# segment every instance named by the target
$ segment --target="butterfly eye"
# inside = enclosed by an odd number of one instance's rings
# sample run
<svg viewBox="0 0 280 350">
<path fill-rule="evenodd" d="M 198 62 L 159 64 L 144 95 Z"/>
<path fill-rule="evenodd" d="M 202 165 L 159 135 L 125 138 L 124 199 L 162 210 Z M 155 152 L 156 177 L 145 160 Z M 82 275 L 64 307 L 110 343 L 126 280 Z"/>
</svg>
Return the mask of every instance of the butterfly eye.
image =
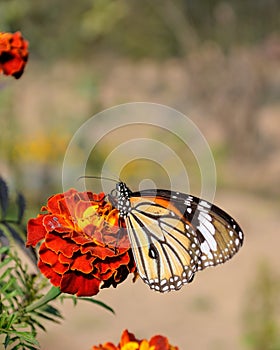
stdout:
<svg viewBox="0 0 280 350">
<path fill-rule="evenodd" d="M 153 259 L 158 259 L 158 253 L 154 245 L 155 244 L 151 244 L 149 248 L 148 256 Z"/>
<path fill-rule="evenodd" d="M 110 194 L 112 194 L 110 195 L 114 198 L 117 198 L 118 197 L 118 193 L 117 189 L 113 189 Z"/>
</svg>

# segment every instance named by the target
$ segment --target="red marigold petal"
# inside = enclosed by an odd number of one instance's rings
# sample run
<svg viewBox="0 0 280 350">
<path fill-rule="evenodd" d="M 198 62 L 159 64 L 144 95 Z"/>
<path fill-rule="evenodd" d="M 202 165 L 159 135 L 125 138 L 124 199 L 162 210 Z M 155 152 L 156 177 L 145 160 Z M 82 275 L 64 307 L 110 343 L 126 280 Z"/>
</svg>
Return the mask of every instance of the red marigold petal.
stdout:
<svg viewBox="0 0 280 350">
<path fill-rule="evenodd" d="M 51 266 L 52 266 L 56 263 L 58 259 L 58 255 L 54 252 L 52 250 L 48 249 L 45 243 L 43 242 L 39 250 L 39 254 L 41 259 L 44 263 L 46 263 Z"/>
<path fill-rule="evenodd" d="M 73 189 L 71 189 L 63 193 L 55 194 L 48 199 L 47 207 L 49 212 L 52 213 L 59 213 L 64 214 L 62 213 L 69 214 L 69 211 L 66 210 L 66 211 L 61 212 L 61 208 L 60 203 L 61 201 L 65 201 L 65 198 L 71 197 L 72 195 L 77 193 L 77 190 Z M 66 207 L 67 209 L 67 206 Z"/>
<path fill-rule="evenodd" d="M 85 192 L 79 192 L 80 198 L 82 200 L 86 200 L 86 201 L 90 200 L 92 202 L 97 202 L 93 204 L 99 204 L 100 206 L 105 205 L 101 202 L 103 201 L 105 197 L 105 193 L 103 192 L 102 192 L 98 194 L 88 191 L 83 191 Z"/>
<path fill-rule="evenodd" d="M 91 257 L 91 256 L 87 254 L 88 255 L 82 255 L 77 257 L 73 260 L 73 264 L 71 266 L 71 270 L 77 270 L 85 274 L 88 274 L 93 271 L 93 263 L 95 259 L 95 257 Z"/>
<path fill-rule="evenodd" d="M 119 268 L 118 269 L 115 274 L 114 276 L 114 280 L 116 283 L 116 284 L 120 283 L 126 279 L 130 271 L 129 271 L 128 267 L 123 265 Z"/>
<path fill-rule="evenodd" d="M 25 64 L 21 57 L 19 56 L 15 56 L 10 53 L 10 58 L 6 62 L 2 64 L 2 67 L 4 74 L 9 75 L 13 75 L 23 71 Z"/>
<path fill-rule="evenodd" d="M 97 278 L 98 276 L 101 280 L 102 278 L 102 281 L 106 281 L 110 279 L 112 276 L 117 274 L 117 271 L 115 270 L 107 270 L 105 273 L 101 274 L 102 273 L 97 274 Z"/>
<path fill-rule="evenodd" d="M 96 263 L 95 266 L 100 272 L 100 274 L 104 274 L 109 270 L 116 270 L 122 265 L 126 265 L 129 263 L 130 259 L 130 257 L 128 253 L 126 253 L 123 255 L 114 257 L 109 259 L 109 258 L 103 262 Z"/>
<path fill-rule="evenodd" d="M 118 348 L 113 344 L 108 342 L 104 344 L 103 345 L 95 346 L 92 347 L 92 350 L 118 350 Z"/>
<path fill-rule="evenodd" d="M 21 32 L 18 31 L 14 33 L 12 37 L 12 46 L 19 49 L 22 49 L 25 44 L 26 43 L 28 42 L 24 40 L 22 36 Z"/>
<path fill-rule="evenodd" d="M 13 33 L 15 34 L 9 33 L 0 33 L 0 72 L 7 75 L 11 75 L 18 79 L 22 75 L 26 63 L 28 58 L 28 43 L 22 36 L 20 32 Z"/>
<path fill-rule="evenodd" d="M 94 242 L 98 245 L 103 247 L 105 246 L 104 237 L 103 233 L 98 229 L 95 226 L 94 230 L 92 226 L 91 228 L 92 233 L 93 232 L 92 238 Z M 87 226 L 86 229 L 88 229 Z"/>
<path fill-rule="evenodd" d="M 65 265 L 70 265 L 73 260 L 74 259 L 69 258 L 62 254 L 59 254 L 58 257 L 59 262 Z"/>
<path fill-rule="evenodd" d="M 44 217 L 44 215 L 38 215 L 38 217 L 33 219 L 29 219 L 27 226 L 27 240 L 26 245 L 27 247 L 31 246 L 35 247 L 39 241 L 41 241 L 45 236 L 47 232 L 42 222 Z"/>
<path fill-rule="evenodd" d="M 40 260 L 39 261 L 38 266 L 40 270 L 50 281 L 53 285 L 57 287 L 60 286 L 61 279 L 61 275 L 57 274 L 52 268 Z"/>
<path fill-rule="evenodd" d="M 69 268 L 69 264 L 63 264 L 60 262 L 59 255 L 55 254 L 54 252 L 50 250 L 46 247 L 45 243 L 43 243 L 39 251 L 41 261 L 46 264 L 50 266 L 54 271 L 55 272 L 59 274 L 64 274 Z"/>
<path fill-rule="evenodd" d="M 88 243 L 92 243 L 92 241 L 89 237 L 85 236 L 78 232 L 74 231 L 71 234 L 71 238 L 76 244 L 80 245 L 84 245 Z"/>
<path fill-rule="evenodd" d="M 116 255 L 114 251 L 113 250 L 106 247 L 92 245 L 88 245 L 86 246 L 82 246 L 81 249 L 81 253 L 84 254 L 89 253 L 93 256 L 100 258 L 102 260 L 106 259 L 108 257 L 112 257 Z"/>
<path fill-rule="evenodd" d="M 154 336 L 150 339 L 149 344 L 151 346 L 155 346 L 155 350 L 169 350 L 169 342 L 167 338 L 163 336 L 159 335 L 155 335 L 157 336 Z"/>
<path fill-rule="evenodd" d="M 81 201 L 77 203 L 75 207 L 75 216 L 79 218 L 82 218 L 84 213 L 89 207 L 93 207 L 95 205 L 89 200 L 87 201 L 83 200 L 79 200 Z M 96 210 L 98 208 L 97 206 Z M 96 213 L 97 215 L 97 210 Z"/>
<path fill-rule="evenodd" d="M 81 196 L 81 192 L 77 192 L 79 191 L 72 189 L 64 193 L 64 196 L 58 201 L 59 210 L 62 214 L 69 215 L 75 217 L 77 203 L 80 201 L 81 201 L 80 194 Z"/>
<path fill-rule="evenodd" d="M 104 245 L 103 240 L 103 236 L 101 232 L 98 229 L 96 225 L 92 224 L 89 224 L 81 228 L 81 224 L 80 227 L 81 231 L 89 237 L 91 237 L 91 241 L 92 239 L 96 244 L 105 246 Z"/>
<path fill-rule="evenodd" d="M 95 277 L 91 275 L 87 275 L 74 271 L 76 272 L 69 272 L 63 275 L 61 281 L 60 287 L 62 292 L 64 292 L 70 294 L 75 294 L 78 296 L 91 296 L 96 295 L 99 291 L 99 286 L 101 282 L 101 281 L 95 278 Z"/>
<path fill-rule="evenodd" d="M 139 340 L 137 340 L 134 334 L 129 332 L 127 331 L 129 330 L 124 330 L 121 337 L 120 343 L 120 347 L 123 347 L 125 344 L 130 342 L 133 341 L 139 342 Z"/>
<path fill-rule="evenodd" d="M 68 258 L 72 258 L 74 253 L 78 251 L 80 248 L 77 244 L 73 243 L 68 239 L 66 239 L 54 233 L 47 233 L 45 243 L 48 248 L 57 253 L 61 253 L 67 257 Z"/>
<path fill-rule="evenodd" d="M 45 215 L 43 221 L 43 223 L 45 227 L 48 232 L 54 231 L 63 233 L 66 232 L 71 232 L 73 229 L 73 223 L 71 226 L 71 222 L 62 216 L 60 215 Z"/>
<path fill-rule="evenodd" d="M 118 228 L 119 224 L 119 211 L 115 209 L 113 209 L 113 211 L 112 209 L 106 218 L 106 222 L 107 220 L 109 224 L 113 226 L 117 226 Z"/>
<path fill-rule="evenodd" d="M 0 32 L 0 55 L 4 52 L 6 52 L 10 51 L 11 47 L 10 40 L 12 36 L 11 33 L 6 33 Z M 1 63 L 1 59 L 0 57 L 0 61 Z"/>
</svg>

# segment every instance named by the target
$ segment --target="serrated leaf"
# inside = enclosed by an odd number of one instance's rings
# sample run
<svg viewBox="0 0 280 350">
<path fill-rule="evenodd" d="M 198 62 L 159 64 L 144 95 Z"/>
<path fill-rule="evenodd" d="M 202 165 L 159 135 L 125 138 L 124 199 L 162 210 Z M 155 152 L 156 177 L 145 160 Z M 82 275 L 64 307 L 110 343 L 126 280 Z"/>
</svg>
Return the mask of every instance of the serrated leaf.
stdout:
<svg viewBox="0 0 280 350">
<path fill-rule="evenodd" d="M 8 187 L 5 181 L 0 177 L 0 200 L 1 214 L 2 220 L 4 219 L 7 213 L 8 206 L 9 204 L 8 191 Z"/>
<path fill-rule="evenodd" d="M 103 302 L 95 299 L 84 297 L 79 297 L 79 300 L 82 300 L 90 302 L 98 305 L 106 309 L 114 314 L 115 314 L 115 311 L 109 306 Z"/>
<path fill-rule="evenodd" d="M 17 200 L 16 200 L 18 207 L 18 213 L 17 222 L 20 224 L 23 218 L 24 213 L 26 206 L 26 202 L 24 196 L 20 193 L 18 193 L 17 196 Z"/>
</svg>

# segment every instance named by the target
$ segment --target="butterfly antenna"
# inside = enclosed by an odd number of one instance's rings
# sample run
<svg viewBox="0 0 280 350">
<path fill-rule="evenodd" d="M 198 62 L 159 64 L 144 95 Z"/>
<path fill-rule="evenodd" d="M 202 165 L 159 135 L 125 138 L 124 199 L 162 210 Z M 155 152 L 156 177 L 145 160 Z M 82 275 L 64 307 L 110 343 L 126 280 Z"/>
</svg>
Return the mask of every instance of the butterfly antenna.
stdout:
<svg viewBox="0 0 280 350">
<path fill-rule="evenodd" d="M 107 177 L 99 176 L 95 176 L 86 175 L 78 177 L 77 181 L 78 180 L 83 179 L 94 179 L 105 180 L 112 181 L 116 183 L 120 182 L 120 181 Z"/>
</svg>

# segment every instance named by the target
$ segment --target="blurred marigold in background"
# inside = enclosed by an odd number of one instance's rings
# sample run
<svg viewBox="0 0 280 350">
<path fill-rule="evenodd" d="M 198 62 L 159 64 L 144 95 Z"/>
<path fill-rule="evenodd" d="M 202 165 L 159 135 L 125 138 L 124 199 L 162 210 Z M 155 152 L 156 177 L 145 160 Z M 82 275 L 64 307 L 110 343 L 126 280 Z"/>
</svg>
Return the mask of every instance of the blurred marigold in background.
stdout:
<svg viewBox="0 0 280 350">
<path fill-rule="evenodd" d="M 127 278 L 128 274 L 136 271 L 135 263 L 132 254 L 128 237 L 126 231 L 119 228 L 118 221 L 118 210 L 113 208 L 111 204 L 105 201 L 104 193 L 96 194 L 89 192 L 78 192 L 75 188 L 66 192 L 49 197 L 48 204 L 40 209 L 46 212 L 29 221 L 27 227 L 27 239 L 26 246 L 36 246 L 39 241 L 43 240 L 39 250 L 39 261 L 38 265 L 42 273 L 57 287 L 63 292 L 80 296 L 89 296 L 96 295 L 101 288 L 115 287 Z"/>
<path fill-rule="evenodd" d="M 28 42 L 23 38 L 21 33 L 19 31 L 14 33 L 0 32 L 0 73 L 7 75 L 13 75 L 16 79 L 20 78 L 23 73 L 26 63 L 28 59 Z"/>
<path fill-rule="evenodd" d="M 113 343 L 108 342 L 102 345 L 92 347 L 92 350 L 180 350 L 177 346 L 170 345 L 168 340 L 166 337 L 159 335 L 153 336 L 148 342 L 146 339 L 140 340 L 136 339 L 134 335 L 125 330 L 121 337 L 120 343 L 116 347 Z"/>
</svg>

